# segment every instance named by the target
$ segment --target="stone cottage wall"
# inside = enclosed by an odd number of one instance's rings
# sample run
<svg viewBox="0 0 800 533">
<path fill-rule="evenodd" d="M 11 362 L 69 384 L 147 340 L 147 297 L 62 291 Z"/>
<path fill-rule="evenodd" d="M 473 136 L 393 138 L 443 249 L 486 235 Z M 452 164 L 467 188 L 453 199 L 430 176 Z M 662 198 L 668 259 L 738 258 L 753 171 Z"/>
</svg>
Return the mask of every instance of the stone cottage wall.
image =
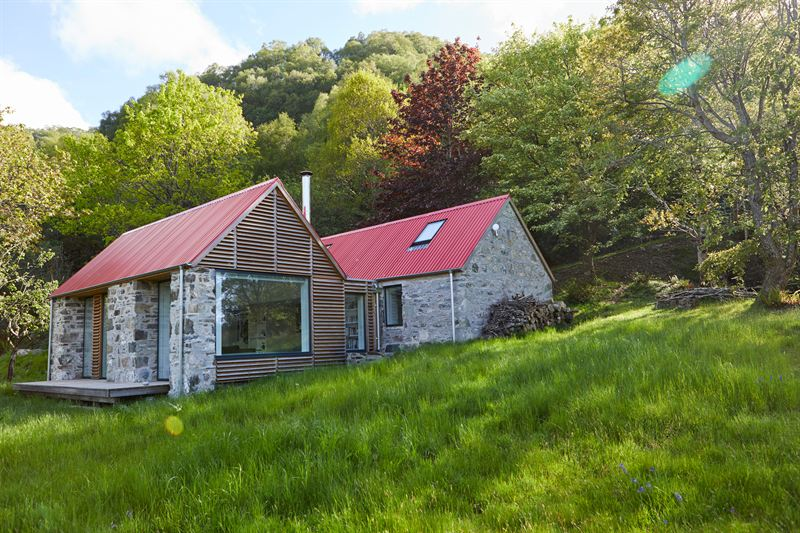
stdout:
<svg viewBox="0 0 800 533">
<path fill-rule="evenodd" d="M 410 349 L 424 343 L 437 342 L 447 342 L 452 340 L 451 321 L 449 276 L 447 274 L 427 277 L 411 278 L 388 282 L 382 285 L 380 292 L 381 303 L 380 316 L 382 330 L 381 335 L 381 343 L 385 351 L 391 352 L 401 349 Z M 389 326 L 385 325 L 384 287 L 402 285 L 403 317 L 403 324 L 399 326 Z"/>
<path fill-rule="evenodd" d="M 53 305 L 51 331 L 50 359 L 52 380 L 59 380 L 80 379 L 82 375 L 83 351 L 83 334 L 85 307 L 84 299 L 64 297 L 53 299 Z"/>
<path fill-rule="evenodd" d="M 456 275 L 455 296 L 456 340 L 465 340 L 477 338 L 488 318 L 489 306 L 504 298 L 523 293 L 544 301 L 552 299 L 552 282 L 542 262 L 528 238 L 522 225 L 510 204 L 506 203 L 493 221 L 499 225 L 498 235 L 489 227 L 471 255 L 463 271 Z"/>
<path fill-rule="evenodd" d="M 180 349 L 180 305 L 179 292 L 180 276 L 179 271 L 173 272 L 170 285 L 172 300 L 170 312 L 170 394 L 174 395 L 214 389 L 216 380 L 214 357 L 216 349 L 216 332 L 215 328 L 216 314 L 215 273 L 213 269 L 187 269 L 184 273 L 183 372 L 181 380 Z"/>
<path fill-rule="evenodd" d="M 158 305 L 158 283 L 143 281 L 133 281 L 108 287 L 106 302 L 107 368 L 106 372 L 108 381 L 115 382 L 148 382 L 157 380 Z"/>
<path fill-rule="evenodd" d="M 488 307 L 504 298 L 522 293 L 544 300 L 552 299 L 552 282 L 512 207 L 507 202 L 493 221 L 499 225 L 498 235 L 489 227 L 478 244 L 463 271 L 453 272 L 453 285 L 455 309 L 456 341 L 478 338 L 488 317 Z M 385 326 L 383 293 L 381 289 L 381 343 L 385 351 L 412 348 L 424 343 L 452 341 L 452 334 L 449 275 L 445 273 L 434 276 L 411 278 L 381 283 L 382 287 L 400 284 L 403 288 L 403 325 Z"/>
</svg>

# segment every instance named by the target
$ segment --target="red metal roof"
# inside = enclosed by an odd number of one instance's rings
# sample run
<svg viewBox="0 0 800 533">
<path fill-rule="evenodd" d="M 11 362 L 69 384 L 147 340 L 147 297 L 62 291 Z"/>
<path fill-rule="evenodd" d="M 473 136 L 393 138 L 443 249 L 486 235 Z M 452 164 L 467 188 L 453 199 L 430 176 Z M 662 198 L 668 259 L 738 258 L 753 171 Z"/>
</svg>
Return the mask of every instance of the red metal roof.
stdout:
<svg viewBox="0 0 800 533">
<path fill-rule="evenodd" d="M 479 241 L 502 207 L 509 199 L 509 194 L 492 198 L 323 238 L 323 242 L 349 278 L 374 280 L 410 276 L 459 269 L 463 267 Z M 409 248 L 428 223 L 447 220 L 426 248 L 409 252 Z"/>
<path fill-rule="evenodd" d="M 117 281 L 139 277 L 149 274 L 173 269 L 194 262 L 210 246 L 279 180 L 273 179 L 127 232 L 119 237 L 52 293 L 54 297 L 111 284 Z"/>
</svg>

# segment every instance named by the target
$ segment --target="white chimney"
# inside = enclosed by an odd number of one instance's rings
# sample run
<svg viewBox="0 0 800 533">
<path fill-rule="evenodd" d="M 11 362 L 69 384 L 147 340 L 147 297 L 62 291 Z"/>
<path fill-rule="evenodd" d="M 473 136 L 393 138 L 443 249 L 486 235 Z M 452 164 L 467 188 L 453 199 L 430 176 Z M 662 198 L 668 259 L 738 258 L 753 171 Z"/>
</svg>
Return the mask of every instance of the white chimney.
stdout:
<svg viewBox="0 0 800 533">
<path fill-rule="evenodd" d="M 307 170 L 301 171 L 302 187 L 302 211 L 308 222 L 312 221 L 311 220 L 311 182 L 312 172 Z"/>
</svg>

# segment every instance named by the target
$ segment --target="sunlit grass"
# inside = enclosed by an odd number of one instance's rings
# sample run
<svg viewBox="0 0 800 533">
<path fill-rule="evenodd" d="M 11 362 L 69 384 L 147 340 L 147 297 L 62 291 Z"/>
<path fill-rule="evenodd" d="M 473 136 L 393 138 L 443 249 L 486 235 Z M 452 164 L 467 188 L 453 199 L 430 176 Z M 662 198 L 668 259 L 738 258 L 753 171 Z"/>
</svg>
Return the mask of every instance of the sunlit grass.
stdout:
<svg viewBox="0 0 800 533">
<path fill-rule="evenodd" d="M 0 388 L 0 529 L 64 531 L 89 529 L 203 531 L 218 529 L 460 531 L 581 528 L 588 530 L 798 530 L 800 519 L 800 312 L 769 313 L 737 303 L 706 307 L 690 312 L 664 312 L 636 306 L 584 322 L 571 330 L 537 333 L 524 338 L 431 347 L 367 366 L 309 371 L 178 400 L 145 401 L 108 409 L 91 409 L 54 401 L 20 397 Z M 164 425 L 170 415 L 181 419 L 183 432 L 174 437 Z"/>
</svg>

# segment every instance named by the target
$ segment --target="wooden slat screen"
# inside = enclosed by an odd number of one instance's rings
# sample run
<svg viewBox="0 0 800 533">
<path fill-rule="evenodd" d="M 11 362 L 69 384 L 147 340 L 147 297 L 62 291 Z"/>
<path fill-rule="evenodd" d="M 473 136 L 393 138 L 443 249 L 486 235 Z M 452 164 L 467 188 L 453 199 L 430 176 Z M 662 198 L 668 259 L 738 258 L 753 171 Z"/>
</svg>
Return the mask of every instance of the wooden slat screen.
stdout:
<svg viewBox="0 0 800 533">
<path fill-rule="evenodd" d="M 102 377 L 102 356 L 104 327 L 103 320 L 103 314 L 104 294 L 93 295 L 92 307 L 92 378 L 99 379 Z"/>
<path fill-rule="evenodd" d="M 216 361 L 217 381 L 221 383 L 247 380 L 280 372 L 297 370 L 316 365 L 345 363 L 344 281 L 320 245 L 313 238 L 296 212 L 280 190 L 276 189 L 257 206 L 224 238 L 214 247 L 200 263 L 202 267 L 306 276 L 311 277 L 311 314 L 312 354 L 297 356 L 271 356 L 240 358 L 223 358 Z"/>
<path fill-rule="evenodd" d="M 314 365 L 344 363 L 346 359 L 346 355 L 344 295 L 344 281 L 327 258 L 321 247 L 315 244 L 313 249 L 314 269 L 314 275 L 312 281 L 312 310 Z"/>
</svg>

